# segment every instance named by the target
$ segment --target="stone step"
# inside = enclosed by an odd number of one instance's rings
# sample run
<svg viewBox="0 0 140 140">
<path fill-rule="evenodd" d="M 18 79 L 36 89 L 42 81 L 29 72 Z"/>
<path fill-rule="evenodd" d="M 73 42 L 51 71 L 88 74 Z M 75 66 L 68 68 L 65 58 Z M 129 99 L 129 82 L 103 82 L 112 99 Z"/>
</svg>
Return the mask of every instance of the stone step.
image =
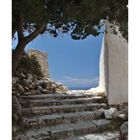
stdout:
<svg viewBox="0 0 140 140">
<path fill-rule="evenodd" d="M 68 113 L 54 114 L 50 115 L 36 116 L 27 118 L 23 118 L 23 120 L 26 126 L 32 127 L 47 126 L 53 126 L 65 123 L 76 123 L 82 121 L 92 120 L 102 118 L 104 113 L 104 112 L 101 108 L 100 110 L 94 111 L 78 112 L 72 113 Z"/>
<path fill-rule="evenodd" d="M 94 97 L 98 95 L 90 94 L 76 94 L 78 95 L 74 94 L 41 94 L 39 95 L 27 95 L 21 96 L 21 99 L 27 99 L 25 100 L 29 99 L 33 99 L 31 100 L 38 99 L 55 99 L 59 100 L 66 99 L 72 99 L 83 98 Z"/>
<path fill-rule="evenodd" d="M 102 119 L 98 120 L 84 121 L 79 122 L 76 124 L 66 124 L 60 125 L 49 127 L 44 127 L 36 129 L 31 129 L 31 133 L 29 129 L 26 134 L 23 135 L 30 136 L 30 139 L 39 140 L 64 140 L 64 139 L 69 137 L 83 135 L 96 133 L 100 133 L 104 131 L 106 131 L 112 127 L 112 124 L 110 120 Z"/>
<path fill-rule="evenodd" d="M 69 99 L 59 100 L 52 100 L 44 99 L 40 99 L 30 100 L 32 99 L 28 100 L 24 100 L 26 99 L 20 101 L 23 106 L 26 107 L 44 106 L 48 106 L 61 105 L 66 105 L 77 104 L 92 103 L 101 103 L 105 102 L 103 98 L 98 96 L 94 97 L 88 98 L 86 98 Z"/>
<path fill-rule="evenodd" d="M 67 105 L 51 106 L 47 106 L 37 107 L 27 108 L 23 108 L 23 115 L 27 116 L 34 115 L 38 115 L 47 114 L 45 115 L 56 113 L 68 113 L 75 112 L 90 111 L 94 111 L 101 108 L 105 108 L 108 106 L 104 103 L 92 103 L 88 104 L 84 104 L 72 105 Z"/>
<path fill-rule="evenodd" d="M 109 125 L 111 125 L 111 121 L 103 119 L 102 120 L 98 120 L 88 121 L 80 122 L 76 124 L 68 124 L 64 126 L 62 125 L 58 126 L 54 126 L 50 128 L 51 139 L 53 140 L 57 140 L 66 138 L 71 136 L 80 135 L 92 133 L 98 132 L 98 131 L 106 129 L 106 127 L 109 127 L 107 126 L 111 127 Z"/>
<path fill-rule="evenodd" d="M 107 132 L 92 134 L 83 135 L 79 136 L 75 136 L 64 139 L 65 140 L 120 140 L 120 133 L 118 131 L 108 132 L 107 130 Z"/>
</svg>

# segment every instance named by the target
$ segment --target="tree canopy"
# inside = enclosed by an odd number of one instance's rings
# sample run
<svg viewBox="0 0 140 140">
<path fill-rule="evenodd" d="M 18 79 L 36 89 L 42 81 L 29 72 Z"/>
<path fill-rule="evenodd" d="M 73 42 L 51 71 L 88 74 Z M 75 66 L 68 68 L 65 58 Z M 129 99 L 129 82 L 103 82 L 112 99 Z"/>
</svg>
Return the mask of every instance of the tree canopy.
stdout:
<svg viewBox="0 0 140 140">
<path fill-rule="evenodd" d="M 128 0 L 13 0 L 12 7 L 13 7 L 12 12 L 12 33 L 18 32 L 18 37 L 23 36 L 25 32 L 30 34 L 28 35 L 30 35 L 37 30 L 39 30 L 38 34 L 43 34 L 44 32 L 48 32 L 54 36 L 55 37 L 60 33 L 65 33 L 70 32 L 72 38 L 75 39 L 83 39 L 87 37 L 87 36 L 91 34 L 95 36 L 97 36 L 102 25 L 100 21 L 106 19 L 107 17 L 109 21 L 115 24 L 119 25 L 121 31 L 124 37 L 127 38 L 128 36 L 128 30 L 127 32 L 128 24 L 128 10 L 127 6 L 128 4 Z"/>
<path fill-rule="evenodd" d="M 96 36 L 100 34 L 100 29 L 103 25 L 103 21 L 107 19 L 115 25 L 116 24 L 119 26 L 123 36 L 127 39 L 128 35 L 127 26 L 128 28 L 128 11 L 127 7 L 128 3 L 128 0 L 13 0 L 12 5 L 12 38 L 15 34 L 17 32 L 18 39 L 18 43 L 14 52 L 12 61 L 13 63 L 12 72 L 14 76 L 19 62 L 23 54 L 25 48 L 28 43 L 35 39 L 39 35 L 48 32 L 55 37 L 60 33 L 70 33 L 73 39 L 85 39 L 88 35 L 92 35 Z"/>
</svg>

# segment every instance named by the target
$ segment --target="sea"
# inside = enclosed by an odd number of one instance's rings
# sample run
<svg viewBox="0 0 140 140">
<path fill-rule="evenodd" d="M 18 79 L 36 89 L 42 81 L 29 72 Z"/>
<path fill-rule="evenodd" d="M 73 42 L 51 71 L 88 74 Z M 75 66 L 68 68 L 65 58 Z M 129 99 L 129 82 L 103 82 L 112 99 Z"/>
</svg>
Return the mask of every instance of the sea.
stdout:
<svg viewBox="0 0 140 140">
<path fill-rule="evenodd" d="M 89 86 L 91 87 L 87 86 L 89 87 L 68 87 L 69 90 L 87 90 L 92 88 L 94 87 Z"/>
</svg>

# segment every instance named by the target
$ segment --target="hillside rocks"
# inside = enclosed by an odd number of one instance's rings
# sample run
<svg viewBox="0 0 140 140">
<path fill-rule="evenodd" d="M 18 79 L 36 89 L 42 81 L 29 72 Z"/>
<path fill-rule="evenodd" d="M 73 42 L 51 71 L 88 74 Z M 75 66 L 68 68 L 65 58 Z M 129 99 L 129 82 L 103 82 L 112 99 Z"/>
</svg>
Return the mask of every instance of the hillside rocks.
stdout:
<svg viewBox="0 0 140 140">
<path fill-rule="evenodd" d="M 14 77 L 12 78 L 12 82 L 13 94 L 16 95 L 29 95 L 42 94 L 59 93 L 65 93 L 67 92 L 67 88 L 60 83 L 55 82 L 51 80 L 48 78 L 38 78 L 35 76 L 34 78 L 34 75 L 28 74 L 26 75 L 22 73 L 17 76 L 19 77 Z"/>
<path fill-rule="evenodd" d="M 26 53 L 24 53 L 23 57 L 22 57 L 17 69 L 16 73 L 14 77 L 12 77 L 12 90 L 14 95 L 19 95 L 24 94 L 28 95 L 29 94 L 33 95 L 35 94 L 39 94 L 58 93 L 65 93 L 67 90 L 67 88 L 65 87 L 60 83 L 55 82 L 50 79 L 50 77 L 48 67 L 48 57 L 47 53 L 42 52 L 35 50 L 30 50 Z"/>
<path fill-rule="evenodd" d="M 67 93 L 67 88 L 60 83 L 52 81 L 50 78 L 48 68 L 48 60 L 47 55 L 48 54 L 33 50 L 29 50 L 28 53 L 24 53 L 24 54 L 19 63 L 16 73 L 14 77 L 12 77 L 12 123 L 12 129 L 13 135 L 16 135 L 19 131 L 23 131 L 24 127 L 23 122 L 23 110 L 22 106 L 20 102 L 20 97 L 23 95 L 31 95 L 48 94 Z"/>
</svg>

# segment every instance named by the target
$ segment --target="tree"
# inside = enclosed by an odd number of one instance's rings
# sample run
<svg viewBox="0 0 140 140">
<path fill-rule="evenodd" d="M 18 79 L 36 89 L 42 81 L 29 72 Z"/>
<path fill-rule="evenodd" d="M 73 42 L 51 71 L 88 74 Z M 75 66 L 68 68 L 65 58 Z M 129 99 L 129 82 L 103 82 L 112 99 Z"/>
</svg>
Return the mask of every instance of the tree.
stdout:
<svg viewBox="0 0 140 140">
<path fill-rule="evenodd" d="M 12 7 L 12 38 L 17 31 L 18 39 L 18 43 L 14 52 L 12 56 L 12 63 L 13 61 L 12 72 L 14 76 L 18 64 L 26 46 L 30 42 L 39 35 L 48 32 L 55 37 L 60 33 L 65 33 L 70 32 L 72 39 L 84 39 L 91 34 L 95 36 L 99 35 L 99 31 L 103 24 L 99 21 L 106 19 L 108 16 L 109 21 L 119 25 L 122 32 L 123 36 L 127 38 L 128 32 L 127 34 L 128 14 L 127 8 L 128 0 L 13 0 Z"/>
</svg>

